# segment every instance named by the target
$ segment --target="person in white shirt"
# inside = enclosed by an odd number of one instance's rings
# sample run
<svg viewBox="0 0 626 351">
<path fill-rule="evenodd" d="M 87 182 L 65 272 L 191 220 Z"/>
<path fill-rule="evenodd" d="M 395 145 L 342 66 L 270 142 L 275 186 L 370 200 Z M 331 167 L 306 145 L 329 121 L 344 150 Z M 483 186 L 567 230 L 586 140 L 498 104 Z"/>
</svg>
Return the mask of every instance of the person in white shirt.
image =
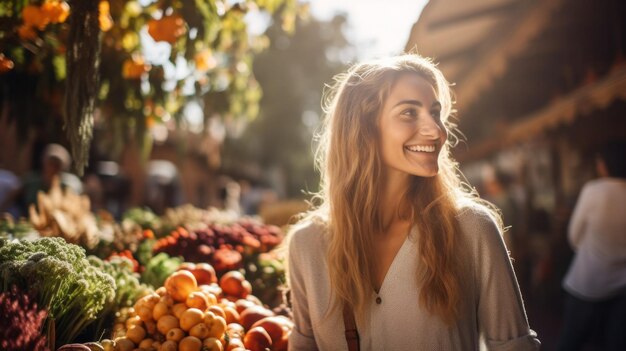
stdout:
<svg viewBox="0 0 626 351">
<path fill-rule="evenodd" d="M 477 350 L 483 345 L 492 350 L 538 350 L 540 342 L 529 327 L 516 278 L 501 233 L 501 220 L 495 210 L 462 185 L 449 149 L 455 141 L 448 138 L 448 132 L 453 126 L 448 119 L 453 109 L 449 85 L 442 74 L 430 60 L 412 53 L 358 64 L 336 79 L 337 83 L 328 96 L 324 129 L 319 139 L 318 163 L 322 176 L 319 207 L 305 215 L 289 234 L 288 276 L 295 327 L 289 339 L 289 350 Z"/>
<path fill-rule="evenodd" d="M 596 328 L 602 331 L 603 350 L 626 350 L 626 142 L 609 142 L 596 158 L 596 167 L 599 178 L 585 184 L 580 194 L 569 224 L 568 239 L 576 254 L 563 281 L 563 286 L 567 294 L 565 303 L 564 324 L 559 344 L 559 350 L 580 350 Z"/>
</svg>

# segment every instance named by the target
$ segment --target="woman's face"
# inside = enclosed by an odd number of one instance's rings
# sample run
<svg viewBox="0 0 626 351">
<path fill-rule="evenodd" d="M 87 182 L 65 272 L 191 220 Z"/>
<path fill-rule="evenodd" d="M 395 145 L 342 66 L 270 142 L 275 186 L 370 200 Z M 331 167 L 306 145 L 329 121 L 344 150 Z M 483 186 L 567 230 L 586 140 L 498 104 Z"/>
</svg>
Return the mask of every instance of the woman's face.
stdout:
<svg viewBox="0 0 626 351">
<path fill-rule="evenodd" d="M 378 125 L 380 134 L 382 161 L 389 171 L 423 177 L 431 177 L 436 175 L 439 169 L 438 162 L 439 153 L 447 138 L 447 132 L 440 119 L 441 105 L 437 100 L 434 88 L 428 81 L 416 74 L 405 74 L 400 77 L 392 88 L 383 106 L 378 119 Z"/>
</svg>

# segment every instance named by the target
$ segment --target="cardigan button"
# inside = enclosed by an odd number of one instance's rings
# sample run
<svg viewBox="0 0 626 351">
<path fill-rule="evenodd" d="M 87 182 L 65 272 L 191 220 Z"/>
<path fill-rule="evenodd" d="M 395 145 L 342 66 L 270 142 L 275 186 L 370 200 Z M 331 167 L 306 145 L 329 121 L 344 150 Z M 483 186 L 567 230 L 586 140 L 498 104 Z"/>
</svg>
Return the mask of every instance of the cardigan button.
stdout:
<svg viewBox="0 0 626 351">
<path fill-rule="evenodd" d="M 382 301 L 381 297 L 378 296 L 375 301 L 376 301 L 376 303 L 380 305 L 382 302 Z"/>
</svg>

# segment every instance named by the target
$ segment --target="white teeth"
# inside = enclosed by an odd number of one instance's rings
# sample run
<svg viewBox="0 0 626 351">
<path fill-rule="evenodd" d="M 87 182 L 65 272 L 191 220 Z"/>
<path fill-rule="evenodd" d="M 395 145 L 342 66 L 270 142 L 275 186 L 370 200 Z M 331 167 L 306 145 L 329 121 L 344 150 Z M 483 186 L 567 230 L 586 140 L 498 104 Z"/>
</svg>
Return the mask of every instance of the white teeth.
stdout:
<svg viewBox="0 0 626 351">
<path fill-rule="evenodd" d="M 435 147 L 434 145 L 420 146 L 422 145 L 416 145 L 414 146 L 407 146 L 406 148 L 411 151 L 416 152 L 434 152 L 436 148 Z"/>
</svg>

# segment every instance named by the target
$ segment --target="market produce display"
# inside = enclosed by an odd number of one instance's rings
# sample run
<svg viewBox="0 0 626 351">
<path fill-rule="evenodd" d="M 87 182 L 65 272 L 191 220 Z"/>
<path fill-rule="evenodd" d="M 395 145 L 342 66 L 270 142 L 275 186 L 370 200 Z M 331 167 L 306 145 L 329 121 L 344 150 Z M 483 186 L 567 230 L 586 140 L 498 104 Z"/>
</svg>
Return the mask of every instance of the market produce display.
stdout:
<svg viewBox="0 0 626 351">
<path fill-rule="evenodd" d="M 31 350 L 44 350 L 47 344 L 47 340 L 45 336 L 40 333 L 47 315 L 46 311 L 39 308 L 38 304 L 34 302 L 32 296 L 14 286 L 10 290 L 0 293 L 0 327 L 0 349 L 8 351 Z"/>
<path fill-rule="evenodd" d="M 126 309 L 117 320 L 113 328 L 114 332 L 112 342 L 106 339 L 105 344 L 114 344 L 115 350 L 133 350 L 137 348 L 145 350 L 177 350 L 181 351 L 220 350 L 286 350 L 289 336 L 294 324 L 286 317 L 276 315 L 251 294 L 251 285 L 239 271 L 228 272 L 219 279 L 219 286 L 215 283 L 217 279 L 214 269 L 208 264 L 187 264 L 167 278 L 164 286 L 136 301 L 132 309 Z"/>
<path fill-rule="evenodd" d="M 171 257 L 165 253 L 159 253 L 148 260 L 141 275 L 141 281 L 154 287 L 158 287 L 163 285 L 167 277 L 177 270 L 183 260 L 178 257 Z"/>
<path fill-rule="evenodd" d="M 164 252 L 172 256 L 183 256 L 187 261 L 196 262 L 208 262 L 212 264 L 218 273 L 243 267 L 243 254 L 253 254 L 261 252 L 266 252 L 276 247 L 282 240 L 282 233 L 278 227 L 262 225 L 247 219 L 231 224 L 209 224 L 207 228 L 190 232 L 184 228 L 180 227 L 175 230 L 168 236 L 158 240 L 154 248 L 154 252 Z"/>
<path fill-rule="evenodd" d="M 9 214 L 5 213 L 0 220 L 0 238 L 10 238 L 8 237 L 19 238 L 26 237 L 33 234 L 36 235 L 38 234 L 27 219 L 23 218 L 16 220 Z"/>
<path fill-rule="evenodd" d="M 269 225 L 265 225 L 251 218 L 246 218 L 232 223 L 210 223 L 205 225 L 206 229 L 200 229 L 193 231 L 180 227 L 176 229 L 169 235 L 158 240 L 154 246 L 154 253 L 166 253 L 170 256 L 180 256 L 189 262 L 206 262 L 211 264 L 219 276 L 230 270 L 243 269 L 246 275 L 250 280 L 256 294 L 264 301 L 273 306 L 279 305 L 282 300 L 282 292 L 277 288 L 285 284 L 284 269 L 281 257 L 275 253 L 269 253 L 281 243 L 284 235 L 280 228 Z"/>
<path fill-rule="evenodd" d="M 0 308 L 7 317 L 0 322 L 0 330 L 12 343 L 0 345 L 2 350 L 203 350 L 285 350 L 292 323 L 280 289 L 285 282 L 282 256 L 277 249 L 285 235 L 279 227 L 263 224 L 258 218 L 238 217 L 235 213 L 187 206 L 168 210 L 161 218 L 148 209 L 131 209 L 118 222 L 106 213 L 92 214 L 85 198 L 61 189 L 57 180 L 48 193 L 40 193 L 28 220 L 3 217 L 0 221 Z"/>
<path fill-rule="evenodd" d="M 25 291 L 32 291 L 37 297 L 38 306 L 47 310 L 48 316 L 46 323 L 47 337 L 54 343 L 63 344 L 71 342 L 87 325 L 99 317 L 102 310 L 115 299 L 116 286 L 113 278 L 92 264 L 85 255 L 85 250 L 79 246 L 67 243 L 63 238 L 42 238 L 34 241 L 8 241 L 0 238 L 0 276 L 2 280 L 1 291 L 6 292 L 14 285 Z"/>
</svg>

